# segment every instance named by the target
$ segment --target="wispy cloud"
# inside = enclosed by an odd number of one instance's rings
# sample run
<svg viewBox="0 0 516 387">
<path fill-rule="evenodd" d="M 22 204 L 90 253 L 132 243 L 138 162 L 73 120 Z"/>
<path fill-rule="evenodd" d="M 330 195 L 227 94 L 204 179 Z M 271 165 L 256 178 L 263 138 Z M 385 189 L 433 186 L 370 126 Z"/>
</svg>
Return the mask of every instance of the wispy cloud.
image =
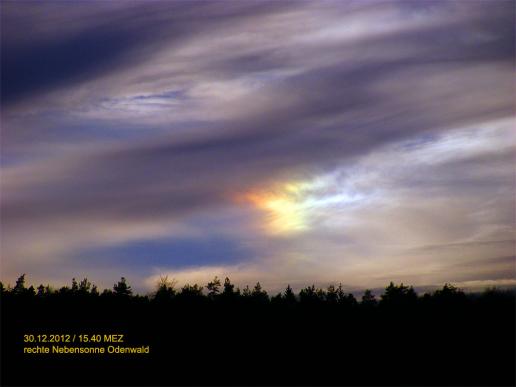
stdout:
<svg viewBox="0 0 516 387">
<path fill-rule="evenodd" d="M 504 1 L 464 3 L 450 2 L 415 4 L 404 2 L 139 2 L 90 2 L 74 6 L 61 2 L 2 4 L 2 276 L 12 279 L 19 271 L 37 271 L 42 279 L 58 263 L 66 262 L 72 272 L 84 264 L 73 258 L 82 251 L 128 245 L 139 241 L 201 238 L 229 239 L 255 253 L 252 260 L 232 267 L 243 278 L 302 283 L 312 276 L 324 282 L 341 278 L 356 285 L 373 283 L 383 273 L 404 276 L 423 284 L 462 279 L 459 266 L 447 272 L 440 269 L 445 261 L 462 262 L 468 259 L 454 252 L 416 250 L 422 246 L 513 239 L 514 182 L 513 87 L 514 37 L 512 31 L 513 4 Z M 473 270 L 467 281 L 486 280 L 489 259 L 511 255 L 510 249 L 483 245 L 480 255 L 486 269 Z M 134 277 L 143 284 L 152 271 L 184 270 L 164 263 Z M 196 274 L 204 263 L 193 259 L 184 269 Z M 491 277 L 514 276 L 509 270 Z"/>
</svg>

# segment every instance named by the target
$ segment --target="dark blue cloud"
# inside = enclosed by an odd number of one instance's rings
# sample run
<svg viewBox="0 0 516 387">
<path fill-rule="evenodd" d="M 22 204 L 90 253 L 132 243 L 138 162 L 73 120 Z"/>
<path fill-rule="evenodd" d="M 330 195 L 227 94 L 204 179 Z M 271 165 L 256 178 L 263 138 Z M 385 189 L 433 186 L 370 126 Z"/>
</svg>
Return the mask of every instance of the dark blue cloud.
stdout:
<svg viewBox="0 0 516 387">
<path fill-rule="evenodd" d="M 87 249 L 76 258 L 78 264 L 87 266 L 98 266 L 125 265 L 135 268 L 145 268 L 151 270 L 155 268 L 166 269 L 178 269 L 202 266 L 208 266 L 229 265 L 253 259 L 256 254 L 244 248 L 234 240 L 213 237 L 204 239 L 174 239 L 142 241 L 128 243 L 111 247 Z"/>
<path fill-rule="evenodd" d="M 155 1 L 120 4 L 99 1 L 85 2 L 78 4 L 50 1 L 44 3 L 4 1 L 1 8 L 2 33 L 1 78 L 1 96 L 4 107 L 19 100 L 62 87 L 70 87 L 96 78 L 103 74 L 122 70 L 147 60 L 159 51 L 162 45 L 171 45 L 199 32 L 239 19 L 284 8 L 290 5 L 265 1 L 225 7 L 215 2 L 163 2 Z M 40 37 L 37 31 L 54 32 L 52 38 Z"/>
</svg>

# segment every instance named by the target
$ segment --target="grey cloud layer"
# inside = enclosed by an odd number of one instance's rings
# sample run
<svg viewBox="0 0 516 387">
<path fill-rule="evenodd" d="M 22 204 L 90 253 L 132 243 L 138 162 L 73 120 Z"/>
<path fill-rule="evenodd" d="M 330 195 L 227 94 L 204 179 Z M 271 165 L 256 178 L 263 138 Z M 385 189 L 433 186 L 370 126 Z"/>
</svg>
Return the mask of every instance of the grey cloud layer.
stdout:
<svg viewBox="0 0 516 387">
<path fill-rule="evenodd" d="M 250 2 L 244 7 L 235 3 L 232 7 L 224 7 L 221 3 L 161 2 L 129 2 L 125 4 L 99 1 L 80 4 L 49 2 L 42 4 L 31 2 L 20 3 L 7 1 L 3 3 L 2 16 L 3 27 L 2 42 L 4 54 L 2 58 L 2 95 L 4 104 L 9 104 L 42 92 L 83 83 L 103 74 L 116 71 L 128 65 L 134 65 L 152 56 L 163 44 L 172 45 L 177 41 L 213 28 L 219 24 L 229 22 L 234 18 L 243 18 L 284 7 L 279 3 L 273 6 L 266 2 L 256 3 Z"/>
</svg>

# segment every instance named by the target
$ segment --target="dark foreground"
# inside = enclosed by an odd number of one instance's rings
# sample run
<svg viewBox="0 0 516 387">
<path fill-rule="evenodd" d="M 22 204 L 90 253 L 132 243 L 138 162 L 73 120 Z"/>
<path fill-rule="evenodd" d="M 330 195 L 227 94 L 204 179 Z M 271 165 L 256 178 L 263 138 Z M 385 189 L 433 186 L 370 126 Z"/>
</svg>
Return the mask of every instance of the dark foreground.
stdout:
<svg viewBox="0 0 516 387">
<path fill-rule="evenodd" d="M 390 287 L 379 302 L 367 295 L 361 303 L 334 288 L 324 292 L 309 288 L 300 295 L 284 294 L 271 299 L 260 289 L 242 295 L 227 288 L 220 294 L 213 290 L 210 297 L 201 295 L 194 286 L 177 293 L 164 284 L 155 298 L 133 297 L 124 289 L 99 295 L 76 287 L 49 294 L 41 289 L 38 296 L 29 291 L 2 291 L 2 385 L 515 385 L 515 298 L 512 292 L 488 291 L 481 295 L 466 295 L 451 287 L 419 298 L 407 287 Z M 123 334 L 123 347 L 149 346 L 150 354 L 23 354 L 24 347 L 47 346 L 116 346 L 120 344 L 104 342 L 104 334 Z M 48 340 L 64 340 L 86 334 L 89 339 L 101 335 L 101 342 L 77 343 L 52 343 Z"/>
</svg>

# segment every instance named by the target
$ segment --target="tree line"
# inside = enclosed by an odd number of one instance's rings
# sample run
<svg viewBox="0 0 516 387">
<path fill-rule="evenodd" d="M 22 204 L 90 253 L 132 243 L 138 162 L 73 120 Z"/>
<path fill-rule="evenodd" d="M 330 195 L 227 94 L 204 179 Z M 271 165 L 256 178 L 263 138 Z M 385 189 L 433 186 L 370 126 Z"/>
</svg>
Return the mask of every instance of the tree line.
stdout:
<svg viewBox="0 0 516 387">
<path fill-rule="evenodd" d="M 494 288 L 487 288 L 480 294 L 469 294 L 447 282 L 442 288 L 419 295 L 412 286 L 390 282 L 378 298 L 370 289 L 366 289 L 358 299 L 352 293 L 346 292 L 341 283 L 339 286 L 331 285 L 325 289 L 317 288 L 313 285 L 305 287 L 296 294 L 289 284 L 283 291 L 271 296 L 258 281 L 252 289 L 248 286 L 242 289 L 235 286 L 228 277 L 222 282 L 217 276 L 205 286 L 185 284 L 182 288 L 176 288 L 176 283 L 165 277 L 161 277 L 155 291 L 148 295 L 141 295 L 135 294 L 124 276 L 110 289 L 99 290 L 97 286 L 85 278 L 79 281 L 73 278 L 70 286 L 64 286 L 58 289 L 42 284 L 36 287 L 26 285 L 26 275 L 22 274 L 16 281 L 15 285 L 6 287 L 0 281 L 0 293 L 1 297 L 46 298 L 58 299 L 70 296 L 88 298 L 121 299 L 160 303 L 175 301 L 206 303 L 224 302 L 228 303 L 243 303 L 247 302 L 258 305 L 276 304 L 289 305 L 327 305 L 342 306 L 350 308 L 374 308 L 384 306 L 404 306 L 408 307 L 427 302 L 450 304 L 454 303 L 459 304 L 467 302 L 474 298 L 491 299 L 514 299 L 516 294 L 512 291 L 505 291 Z"/>
</svg>

